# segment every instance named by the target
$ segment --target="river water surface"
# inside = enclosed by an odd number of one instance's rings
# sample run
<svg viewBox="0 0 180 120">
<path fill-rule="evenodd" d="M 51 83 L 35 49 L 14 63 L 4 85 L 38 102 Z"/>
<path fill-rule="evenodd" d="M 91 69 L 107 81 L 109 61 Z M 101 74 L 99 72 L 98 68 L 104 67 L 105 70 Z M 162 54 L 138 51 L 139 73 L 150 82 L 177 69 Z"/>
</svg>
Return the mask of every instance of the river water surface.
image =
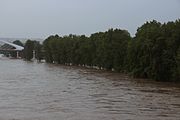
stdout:
<svg viewBox="0 0 180 120">
<path fill-rule="evenodd" d="M 64 66 L 32 62 L 28 62 L 20 60 L 16 60 L 0 59 L 0 120 L 180 120 L 180 84 L 155 82 L 146 80 L 139 80 L 131 79 L 124 75 L 76 67 Z"/>
</svg>

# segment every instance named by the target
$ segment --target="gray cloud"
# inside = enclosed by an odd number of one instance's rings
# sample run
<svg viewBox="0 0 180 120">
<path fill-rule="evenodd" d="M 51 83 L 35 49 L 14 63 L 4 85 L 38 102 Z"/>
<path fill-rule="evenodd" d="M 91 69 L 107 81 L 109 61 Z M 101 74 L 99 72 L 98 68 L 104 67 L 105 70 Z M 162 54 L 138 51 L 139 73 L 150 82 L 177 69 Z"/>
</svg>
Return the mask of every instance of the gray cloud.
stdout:
<svg viewBox="0 0 180 120">
<path fill-rule="evenodd" d="M 75 34 L 84 34 L 88 35 L 95 32 L 100 31 L 104 31 L 110 28 L 118 28 L 127 29 L 133 35 L 136 31 L 136 29 L 146 21 L 150 20 L 155 19 L 161 22 L 165 22 L 175 20 L 180 18 L 180 4 L 179 0 L 0 0 L 0 13 L 1 17 L 0 22 L 0 37 L 36 37 L 44 38 L 52 34 L 58 34 L 63 35 L 72 33 Z"/>
</svg>

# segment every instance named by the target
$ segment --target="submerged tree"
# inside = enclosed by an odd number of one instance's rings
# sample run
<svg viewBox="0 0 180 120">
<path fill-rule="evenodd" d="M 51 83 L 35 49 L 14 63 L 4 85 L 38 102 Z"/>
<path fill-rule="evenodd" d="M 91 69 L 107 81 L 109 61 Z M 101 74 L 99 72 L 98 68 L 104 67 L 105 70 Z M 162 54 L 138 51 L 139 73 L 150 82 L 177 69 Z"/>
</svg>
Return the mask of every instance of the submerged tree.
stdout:
<svg viewBox="0 0 180 120">
<path fill-rule="evenodd" d="M 34 41 L 34 45 L 35 57 L 38 61 L 41 61 L 43 58 L 43 48 L 42 43 L 41 45 L 39 41 Z"/>
<path fill-rule="evenodd" d="M 165 81 L 176 80 L 178 80 L 179 71 L 178 70 L 178 64 L 179 60 L 175 59 L 177 58 L 178 49 L 180 45 L 180 38 L 179 31 L 180 27 L 178 25 L 179 21 L 173 22 L 169 22 L 166 24 L 162 24 L 154 20 L 154 21 L 146 23 L 139 28 L 133 41 L 129 44 L 130 46 L 128 49 L 128 62 L 129 70 L 134 76 L 139 77 L 151 78 L 153 79 Z"/>
<path fill-rule="evenodd" d="M 48 37 L 43 43 L 44 54 L 46 62 L 53 63 L 65 64 L 67 65 L 71 64 L 85 66 L 95 66 L 101 69 L 114 70 L 120 72 L 126 72 L 130 73 L 135 77 L 140 77 L 153 79 L 165 81 L 175 80 L 179 80 L 180 72 L 180 63 L 179 59 L 180 43 L 180 19 L 175 22 L 170 22 L 162 24 L 154 20 L 146 23 L 138 28 L 137 32 L 134 38 L 131 37 L 128 31 L 119 29 L 109 29 L 108 31 L 95 33 L 88 37 L 84 35 L 79 36 L 75 35 L 71 35 L 60 37 L 57 35 Z"/>
<path fill-rule="evenodd" d="M 34 42 L 30 40 L 27 40 L 24 47 L 24 59 L 26 60 L 30 60 L 34 57 L 33 56 Z"/>
</svg>

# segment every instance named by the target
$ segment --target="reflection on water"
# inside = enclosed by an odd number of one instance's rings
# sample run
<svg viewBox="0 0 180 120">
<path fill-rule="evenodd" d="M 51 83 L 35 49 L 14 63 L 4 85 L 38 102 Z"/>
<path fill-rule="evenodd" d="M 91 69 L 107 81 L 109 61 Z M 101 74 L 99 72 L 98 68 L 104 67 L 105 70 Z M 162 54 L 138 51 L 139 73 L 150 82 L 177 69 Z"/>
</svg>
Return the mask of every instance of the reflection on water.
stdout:
<svg viewBox="0 0 180 120">
<path fill-rule="evenodd" d="M 0 63 L 0 120 L 103 120 L 174 120 L 179 120 L 180 116 L 180 86 L 172 83 L 165 83 L 140 80 L 134 80 L 130 79 L 126 76 L 118 74 L 105 72 L 107 73 L 100 72 L 93 70 L 75 67 L 59 66 L 47 64 L 27 62 L 19 60 L 2 60 L 1 58 Z"/>
</svg>

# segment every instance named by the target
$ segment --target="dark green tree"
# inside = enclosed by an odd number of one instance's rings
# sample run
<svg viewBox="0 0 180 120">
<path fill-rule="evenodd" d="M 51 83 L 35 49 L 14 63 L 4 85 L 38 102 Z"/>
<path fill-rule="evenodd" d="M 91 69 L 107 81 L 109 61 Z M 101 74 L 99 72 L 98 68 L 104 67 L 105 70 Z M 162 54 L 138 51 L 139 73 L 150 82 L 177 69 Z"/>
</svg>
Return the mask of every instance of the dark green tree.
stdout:
<svg viewBox="0 0 180 120">
<path fill-rule="evenodd" d="M 119 72 L 127 72 L 131 74 L 135 77 L 147 78 L 165 81 L 179 80 L 180 70 L 179 50 L 180 48 L 180 19 L 174 22 L 170 22 L 162 24 L 154 20 L 150 22 L 147 22 L 138 28 L 137 32 L 134 38 L 131 37 L 128 31 L 119 29 L 109 29 L 108 31 L 95 33 L 88 37 L 84 35 L 79 36 L 71 34 L 67 36 L 60 37 L 57 35 L 48 37 L 43 43 L 44 56 L 46 62 L 63 64 L 67 65 L 71 64 L 75 65 L 88 66 L 95 66 L 101 69 L 111 70 L 113 69 Z"/>
<path fill-rule="evenodd" d="M 24 46 L 22 42 L 20 40 L 16 40 L 12 42 L 17 45 L 24 47 L 22 46 Z"/>
<path fill-rule="evenodd" d="M 24 52 L 24 59 L 27 60 L 31 60 L 33 57 L 34 43 L 34 41 L 28 40 L 27 40 L 25 44 L 23 54 Z"/>
<path fill-rule="evenodd" d="M 34 45 L 35 55 L 36 59 L 40 62 L 44 57 L 43 52 L 43 47 L 40 43 L 39 41 L 34 41 Z"/>
</svg>

